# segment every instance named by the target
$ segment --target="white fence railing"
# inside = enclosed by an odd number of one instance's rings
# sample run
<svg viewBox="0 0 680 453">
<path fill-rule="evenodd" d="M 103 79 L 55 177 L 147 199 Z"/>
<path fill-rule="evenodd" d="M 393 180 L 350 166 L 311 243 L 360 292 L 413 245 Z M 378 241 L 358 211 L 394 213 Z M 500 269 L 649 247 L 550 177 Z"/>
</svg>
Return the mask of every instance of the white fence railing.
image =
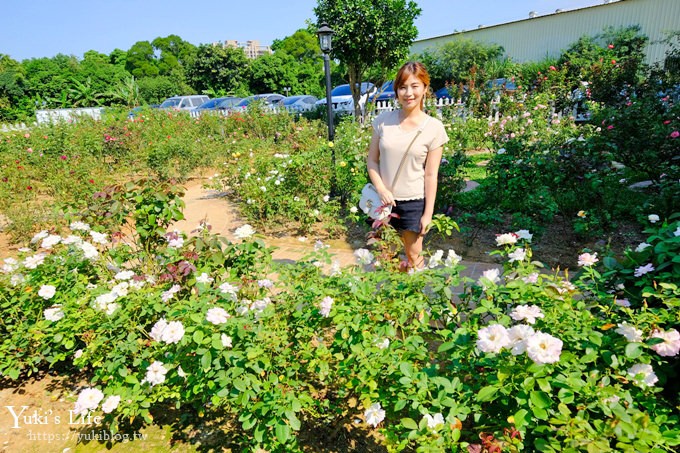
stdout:
<svg viewBox="0 0 680 453">
<path fill-rule="evenodd" d="M 45 124 L 55 124 L 61 122 L 66 122 L 71 123 L 84 116 L 90 117 L 96 120 L 101 120 L 101 115 L 104 108 L 97 107 L 95 108 L 80 108 L 41 110 L 36 110 L 36 121 L 28 125 L 24 123 L 8 124 L 0 124 L 0 132 L 4 133 L 16 131 L 25 131 L 36 125 Z"/>
<path fill-rule="evenodd" d="M 0 132 L 4 133 L 16 131 L 24 131 L 29 130 L 30 127 L 28 126 L 24 123 L 17 123 L 15 124 L 4 124 L 0 125 Z"/>
<path fill-rule="evenodd" d="M 44 110 L 36 110 L 36 120 L 38 124 L 53 123 L 57 123 L 63 121 L 72 122 L 78 119 L 78 117 L 84 116 L 88 116 L 96 120 L 100 120 L 103 108 L 99 107 L 93 108 L 71 108 Z"/>
<path fill-rule="evenodd" d="M 29 125 L 22 123 L 0 125 L 0 132 L 25 131 L 38 124 L 55 123 L 62 121 L 73 122 L 79 117 L 88 116 L 100 121 L 103 108 L 78 108 L 71 109 L 37 110 L 36 115 L 37 121 Z M 448 109 L 452 112 L 446 117 L 457 117 L 464 120 L 469 116 L 469 112 L 461 101 L 447 98 L 439 98 L 431 105 L 436 108 L 438 117 L 442 118 L 444 109 Z M 383 112 L 393 110 L 397 107 L 393 100 L 379 101 L 365 113 L 364 122 Z M 297 114 L 314 111 L 319 106 L 311 105 L 306 107 L 286 106 L 270 106 L 266 108 L 270 112 L 275 113 L 286 111 L 293 114 Z M 558 118 L 565 116 L 571 116 L 578 122 L 588 121 L 590 114 L 577 105 L 571 109 L 561 112 L 557 112 Z M 196 118 L 203 114 L 227 116 L 234 112 L 230 110 L 206 110 L 202 112 L 189 111 L 190 116 Z M 488 121 L 498 121 L 501 115 L 497 107 L 497 103 L 493 102 L 491 112 L 488 117 Z"/>
<path fill-rule="evenodd" d="M 442 118 L 444 109 L 452 111 L 452 116 L 459 117 L 463 119 L 467 118 L 469 113 L 465 105 L 460 99 L 456 100 L 449 98 L 440 98 L 434 101 L 428 101 L 428 106 L 432 106 L 436 109 L 438 118 Z M 374 108 L 367 112 L 367 120 L 385 111 L 391 111 L 398 107 L 397 106 L 394 100 L 388 100 L 386 101 L 377 101 Z M 498 103 L 492 103 L 492 115 L 489 116 L 489 120 L 498 120 L 499 113 L 496 107 Z"/>
<path fill-rule="evenodd" d="M 270 106 L 266 105 L 263 109 L 270 112 L 275 113 L 286 111 L 292 114 L 308 112 L 314 111 L 318 106 L 312 105 L 307 107 L 287 106 Z M 238 110 L 225 110 L 219 109 L 217 110 L 204 110 L 200 112 L 194 111 L 189 111 L 190 116 L 196 118 L 203 114 L 209 114 L 225 116 L 238 112 Z"/>
</svg>

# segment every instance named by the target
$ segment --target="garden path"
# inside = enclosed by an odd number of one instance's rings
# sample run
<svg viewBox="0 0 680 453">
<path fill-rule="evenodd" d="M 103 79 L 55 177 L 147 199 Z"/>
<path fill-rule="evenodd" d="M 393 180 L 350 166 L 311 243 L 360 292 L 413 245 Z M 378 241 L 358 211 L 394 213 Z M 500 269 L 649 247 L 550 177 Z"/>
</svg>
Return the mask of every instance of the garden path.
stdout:
<svg viewBox="0 0 680 453">
<path fill-rule="evenodd" d="M 184 215 L 185 219 L 175 224 L 171 227 L 191 235 L 193 230 L 204 220 L 213 227 L 211 232 L 225 237 L 233 242 L 235 229 L 247 222 L 240 217 L 237 207 L 226 198 L 225 194 L 218 191 L 203 188 L 206 178 L 199 177 L 189 181 L 186 185 L 186 190 L 183 199 L 185 203 Z M 295 262 L 314 250 L 314 245 L 317 239 L 313 237 L 292 237 L 264 237 L 265 245 L 276 248 L 272 255 L 274 260 L 280 262 Z M 328 252 L 338 260 L 341 267 L 357 264 L 353 253 L 356 248 L 366 247 L 364 238 L 358 238 L 351 243 L 345 240 L 323 240 L 324 244 L 329 246 Z M 460 263 L 466 267 L 460 274 L 476 280 L 484 271 L 493 268 L 502 268 L 496 264 L 464 260 Z"/>
</svg>

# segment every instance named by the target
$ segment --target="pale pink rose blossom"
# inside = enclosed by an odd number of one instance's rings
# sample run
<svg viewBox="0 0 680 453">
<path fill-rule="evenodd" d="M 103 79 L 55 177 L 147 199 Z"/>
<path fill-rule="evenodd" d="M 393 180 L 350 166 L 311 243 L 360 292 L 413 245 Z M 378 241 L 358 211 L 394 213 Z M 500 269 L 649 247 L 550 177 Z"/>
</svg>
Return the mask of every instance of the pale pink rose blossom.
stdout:
<svg viewBox="0 0 680 453">
<path fill-rule="evenodd" d="M 651 346 L 651 349 L 661 356 L 668 357 L 676 356 L 680 351 L 680 333 L 675 329 L 671 329 L 666 331 L 656 330 L 650 335 L 650 338 L 660 338 L 664 340 L 663 342 Z"/>
</svg>

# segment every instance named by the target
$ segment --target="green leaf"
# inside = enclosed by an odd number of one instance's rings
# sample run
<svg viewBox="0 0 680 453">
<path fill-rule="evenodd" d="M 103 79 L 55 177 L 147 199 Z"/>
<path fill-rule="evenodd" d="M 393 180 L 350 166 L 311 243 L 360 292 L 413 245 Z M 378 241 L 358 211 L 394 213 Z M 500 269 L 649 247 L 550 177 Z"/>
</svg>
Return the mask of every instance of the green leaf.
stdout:
<svg viewBox="0 0 680 453">
<path fill-rule="evenodd" d="M 204 337 L 203 331 L 197 330 L 193 335 L 193 340 L 196 344 L 201 345 Z"/>
<path fill-rule="evenodd" d="M 602 344 L 602 334 L 598 332 L 592 332 L 588 335 L 588 339 L 596 346 L 600 347 Z"/>
<path fill-rule="evenodd" d="M 498 392 L 499 388 L 494 386 L 486 386 L 481 389 L 478 393 L 476 399 L 481 402 L 486 402 L 494 400 L 494 395 Z"/>
<path fill-rule="evenodd" d="M 604 360 L 607 365 L 613 368 L 618 368 L 619 364 L 617 356 L 613 352 L 609 351 L 603 351 L 602 354 Z"/>
<path fill-rule="evenodd" d="M 291 408 L 296 412 L 300 411 L 302 408 L 302 406 L 300 402 L 297 398 L 294 398 L 291 402 Z"/>
<path fill-rule="evenodd" d="M 136 384 L 139 382 L 136 376 L 132 375 L 127 375 L 125 378 L 125 382 L 128 383 L 132 384 Z"/>
<path fill-rule="evenodd" d="M 529 416 L 529 412 L 528 411 L 524 409 L 519 409 L 514 415 L 514 421 L 515 427 L 520 431 L 522 427 L 527 425 L 531 420 Z"/>
<path fill-rule="evenodd" d="M 570 416 L 571 414 L 571 412 L 567 405 L 562 403 L 559 403 L 558 406 L 558 411 L 562 414 L 566 416 Z"/>
<path fill-rule="evenodd" d="M 546 410 L 542 408 L 534 406 L 531 408 L 532 412 L 535 417 L 541 420 L 547 420 L 548 418 L 548 414 Z"/>
<path fill-rule="evenodd" d="M 262 443 L 265 430 L 265 428 L 264 428 L 259 425 L 254 429 L 253 436 L 257 442 Z"/>
<path fill-rule="evenodd" d="M 418 430 L 418 426 L 417 424 L 413 419 L 409 418 L 403 418 L 402 420 L 401 418 L 401 423 L 404 428 L 412 430 Z"/>
<path fill-rule="evenodd" d="M 545 378 L 539 378 L 541 379 L 537 379 L 537 383 L 540 389 L 544 391 L 545 392 L 549 392 L 553 389 L 552 388 L 549 380 Z"/>
<path fill-rule="evenodd" d="M 530 394 L 530 399 L 534 406 L 542 409 L 550 407 L 552 403 L 550 396 L 546 392 L 540 391 L 532 391 Z"/>
<path fill-rule="evenodd" d="M 413 373 L 413 367 L 410 363 L 406 362 L 402 362 L 399 366 L 399 368 L 403 375 L 407 377 L 411 377 Z"/>
<path fill-rule="evenodd" d="M 211 364 L 212 358 L 210 351 L 206 351 L 201 358 L 201 365 L 203 370 L 206 371 L 210 369 L 211 368 Z"/>
<path fill-rule="evenodd" d="M 235 379 L 233 382 L 234 387 L 241 392 L 243 392 L 245 391 L 247 387 L 246 382 L 242 379 Z"/>
<path fill-rule="evenodd" d="M 300 429 L 301 425 L 300 421 L 292 410 L 288 410 L 284 412 L 288 420 L 291 428 L 296 431 Z"/>
<path fill-rule="evenodd" d="M 564 388 L 563 388 L 559 390 L 558 395 L 559 400 L 563 403 L 568 404 L 572 403 L 574 400 L 574 392 L 568 389 Z"/>
<path fill-rule="evenodd" d="M 287 442 L 290 437 L 290 428 L 287 424 L 281 423 L 277 423 L 275 427 L 275 432 L 277 440 L 281 443 L 284 444 Z"/>
<path fill-rule="evenodd" d="M 453 342 L 447 342 L 440 345 L 438 349 L 438 352 L 445 352 L 455 347 L 456 346 L 455 342 L 451 341 Z"/>
<path fill-rule="evenodd" d="M 227 388 L 221 388 L 216 394 L 216 396 L 222 398 L 226 397 L 229 393 L 229 389 Z"/>
<path fill-rule="evenodd" d="M 603 260 L 603 263 L 606 269 L 614 269 L 618 267 L 618 261 L 614 258 L 609 256 L 605 256 Z"/>
<path fill-rule="evenodd" d="M 640 343 L 635 342 L 631 342 L 626 345 L 625 350 L 625 354 L 627 358 L 633 359 L 638 358 L 643 353 L 642 346 Z"/>
</svg>

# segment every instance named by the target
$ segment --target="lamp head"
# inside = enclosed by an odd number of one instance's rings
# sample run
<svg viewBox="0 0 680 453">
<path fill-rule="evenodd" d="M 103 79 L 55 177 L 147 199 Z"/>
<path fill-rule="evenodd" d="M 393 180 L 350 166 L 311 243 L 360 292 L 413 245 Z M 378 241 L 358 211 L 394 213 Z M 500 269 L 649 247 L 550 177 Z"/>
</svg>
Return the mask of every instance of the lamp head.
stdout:
<svg viewBox="0 0 680 453">
<path fill-rule="evenodd" d="M 323 53 L 326 54 L 330 53 L 332 49 L 332 36 L 334 32 L 324 21 L 321 25 L 317 32 L 319 39 L 320 47 Z"/>
</svg>

